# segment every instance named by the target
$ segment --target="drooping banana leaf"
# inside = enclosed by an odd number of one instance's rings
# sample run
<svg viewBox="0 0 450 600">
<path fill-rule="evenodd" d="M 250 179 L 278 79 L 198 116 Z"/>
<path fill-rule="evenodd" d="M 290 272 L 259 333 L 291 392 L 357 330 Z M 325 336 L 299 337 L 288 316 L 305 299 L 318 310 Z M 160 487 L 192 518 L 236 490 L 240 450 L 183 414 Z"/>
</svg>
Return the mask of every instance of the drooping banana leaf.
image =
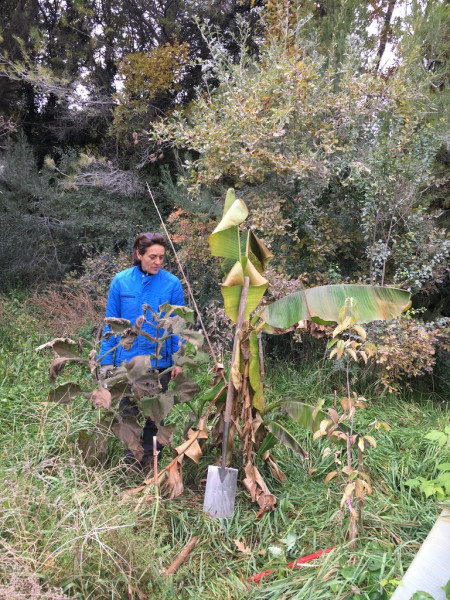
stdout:
<svg viewBox="0 0 450 600">
<path fill-rule="evenodd" d="M 294 421 L 305 428 L 313 432 L 318 431 L 321 421 L 329 417 L 326 413 L 317 406 L 313 406 L 288 397 L 280 403 L 281 408 L 285 410 Z"/>
<path fill-rule="evenodd" d="M 364 285 L 330 285 L 300 290 L 284 297 L 267 306 L 260 315 L 268 325 L 284 330 L 301 320 L 312 320 L 321 324 L 339 322 L 339 312 L 346 302 L 346 298 L 353 298 L 359 311 L 358 322 L 365 323 L 377 320 L 388 320 L 396 317 L 410 306 L 410 292 L 396 288 Z"/>
<path fill-rule="evenodd" d="M 266 426 L 273 435 L 282 443 L 287 447 L 291 449 L 298 454 L 306 458 L 308 457 L 308 453 L 282 424 L 277 421 L 271 421 L 266 422 Z"/>
</svg>

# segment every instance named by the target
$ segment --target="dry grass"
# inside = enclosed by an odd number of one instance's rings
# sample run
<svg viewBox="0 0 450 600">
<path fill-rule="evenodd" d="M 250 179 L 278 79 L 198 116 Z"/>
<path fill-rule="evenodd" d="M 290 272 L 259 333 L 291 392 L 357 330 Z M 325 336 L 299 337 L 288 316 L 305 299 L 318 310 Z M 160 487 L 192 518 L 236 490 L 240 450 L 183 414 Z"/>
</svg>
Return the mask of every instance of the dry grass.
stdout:
<svg viewBox="0 0 450 600">
<path fill-rule="evenodd" d="M 73 335 L 91 325 L 101 324 L 104 318 L 106 305 L 106 298 L 93 298 L 83 289 L 74 290 L 59 284 L 53 284 L 43 292 L 36 292 L 27 302 L 35 308 L 42 330 L 51 335 Z"/>
</svg>

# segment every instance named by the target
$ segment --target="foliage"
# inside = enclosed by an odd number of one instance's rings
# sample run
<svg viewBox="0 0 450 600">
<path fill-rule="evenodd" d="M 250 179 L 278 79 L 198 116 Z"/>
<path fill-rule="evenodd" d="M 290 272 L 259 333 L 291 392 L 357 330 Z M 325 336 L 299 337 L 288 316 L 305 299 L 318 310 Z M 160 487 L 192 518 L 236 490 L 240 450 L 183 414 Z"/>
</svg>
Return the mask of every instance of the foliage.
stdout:
<svg viewBox="0 0 450 600">
<path fill-rule="evenodd" d="M 67 167 L 68 175 L 55 171 L 54 162 L 49 160 L 50 167 L 39 168 L 33 155 L 31 146 L 22 138 L 17 144 L 10 143 L 0 159 L 0 189 L 2 200 L 2 211 L 0 215 L 0 274 L 5 288 L 33 285 L 40 282 L 63 277 L 67 270 L 80 265 L 84 254 L 94 251 L 110 251 L 127 246 L 139 223 L 151 221 L 148 217 L 148 210 L 131 191 L 127 199 L 120 201 L 101 185 L 83 186 L 77 185 L 74 172 L 79 173 L 77 167 L 79 160 L 73 153 L 65 156 L 65 165 L 61 163 L 62 170 Z"/>
<path fill-rule="evenodd" d="M 136 144 L 139 139 L 136 132 L 146 128 L 157 112 L 161 98 L 174 97 L 181 91 L 181 83 L 183 72 L 189 64 L 189 48 L 186 42 L 179 43 L 176 36 L 172 42 L 161 45 L 153 49 L 148 53 L 141 52 L 128 54 L 119 66 L 118 75 L 123 81 L 123 87 L 117 95 L 118 105 L 115 110 L 113 126 L 116 133 L 121 135 L 128 134 L 133 127 L 135 131 L 133 135 Z M 151 157 L 152 162 L 164 156 L 156 154 Z"/>
<path fill-rule="evenodd" d="M 327 345 L 330 360 L 344 358 L 347 364 L 347 395 L 339 400 L 343 413 L 338 415 L 337 408 L 337 399 L 335 394 L 334 408 L 328 410 L 329 416 L 322 420 L 319 428 L 314 434 L 313 439 L 318 439 L 324 436 L 335 441 L 342 441 L 346 448 L 346 465 L 340 470 L 345 475 L 346 483 L 340 504 L 340 508 L 347 507 L 350 514 L 349 534 L 353 547 L 357 537 L 362 534 L 362 508 L 366 501 L 366 494 L 372 494 L 372 483 L 364 469 L 363 458 L 365 450 L 371 447 L 376 447 L 376 440 L 370 435 L 362 435 L 355 432 L 354 425 L 355 412 L 357 408 L 366 408 L 366 399 L 358 396 L 351 388 L 349 369 L 350 360 L 357 362 L 362 359 L 366 363 L 375 354 L 376 349 L 370 342 L 366 342 L 366 330 L 356 324 L 358 320 L 358 308 L 353 298 L 349 298 L 342 308 L 338 326 L 334 330 L 331 341 Z M 325 478 L 326 483 L 338 475 L 338 471 L 331 471 Z M 357 450 L 357 467 L 353 455 L 353 450 Z M 335 454 L 336 462 L 341 465 L 341 461 Z M 386 423 L 382 423 L 387 430 L 391 429 Z M 346 425 L 343 431 L 342 422 Z M 318 403 L 319 408 L 324 401 Z M 381 424 L 377 423 L 377 429 Z"/>
<path fill-rule="evenodd" d="M 448 354 L 448 340 L 449 328 L 448 319 L 443 319 L 433 322 L 423 322 L 417 319 L 413 319 L 411 315 L 407 314 L 386 323 L 376 323 L 371 325 L 369 329 L 369 336 L 377 348 L 377 355 L 376 359 L 377 367 L 376 372 L 381 381 L 390 391 L 397 389 L 399 385 L 410 386 L 413 378 L 432 373 L 436 362 L 436 352 L 439 348 Z"/>
<path fill-rule="evenodd" d="M 437 500 L 442 500 L 450 498 L 450 426 L 446 426 L 443 432 L 438 430 L 432 430 L 423 437 L 433 442 L 440 448 L 440 453 L 436 461 L 436 469 L 440 473 L 433 479 L 431 479 L 419 476 L 408 480 L 404 483 L 412 489 L 418 488 L 420 492 L 424 494 L 427 498 L 435 495 Z M 443 458 L 444 462 L 437 462 Z"/>
<path fill-rule="evenodd" d="M 41 333 L 49 335 L 74 335 L 80 331 L 89 331 L 103 318 L 106 306 L 106 297 L 95 297 L 83 288 L 72 288 L 59 284 L 52 284 L 44 289 L 37 290 L 34 294 L 27 299 L 27 304 L 34 309 L 35 317 L 39 320 Z"/>
<path fill-rule="evenodd" d="M 410 294 L 399 289 L 364 286 L 340 285 L 301 289 L 258 308 L 269 283 L 264 276 L 264 267 L 273 255 L 251 230 L 241 233 L 240 226 L 248 216 L 247 206 L 242 200 L 236 199 L 234 190 L 230 189 L 227 194 L 222 219 L 209 237 L 212 254 L 223 258 L 224 279 L 221 287 L 226 314 L 235 323 L 241 311 L 242 295 L 245 288 L 244 321 L 236 333 L 229 384 L 234 395 L 232 419 L 241 440 L 245 478 L 243 482 L 249 491 L 253 501 L 257 501 L 260 507 L 258 519 L 266 512 L 275 510 L 276 500 L 255 465 L 256 456 L 263 457 L 274 476 L 283 482 L 284 476 L 269 452 L 280 441 L 300 455 L 308 457 L 304 449 L 279 420 L 265 417 L 266 408 L 263 388 L 264 368 L 260 333 L 280 333 L 289 329 L 300 321 L 313 321 L 320 324 L 327 324 L 335 321 L 340 323 L 334 332 L 330 346 L 337 345 L 330 353 L 340 358 L 344 354 L 358 361 L 357 353 L 367 361 L 374 353 L 373 344 L 358 342 L 352 339 L 346 341 L 337 339 L 337 335 L 350 327 L 365 340 L 365 331 L 357 324 L 377 319 L 389 319 L 399 314 L 410 305 Z M 310 427 L 317 415 L 306 407 L 302 414 L 306 416 Z M 348 441 L 348 453 L 357 436 L 341 432 Z M 348 477 L 354 479 L 352 470 L 349 465 Z M 348 388 L 348 403 L 353 402 Z M 333 431 L 338 426 L 337 415 L 334 424 Z M 364 498 L 363 490 L 357 498 Z M 356 484 L 352 482 L 352 495 Z M 321 433 L 326 434 L 326 424 Z"/>
<path fill-rule="evenodd" d="M 430 428 L 443 431 L 449 416 L 428 398 L 399 394 L 389 403 L 384 395 L 366 395 L 368 408 L 355 414 L 357 430 L 363 430 L 378 417 L 392 425 L 389 435 L 379 429 L 376 448 L 367 453 L 365 466 L 376 483 L 367 501 L 364 523 L 368 535 L 352 550 L 342 540 L 342 514 L 335 510 L 342 490 L 322 482 L 334 461 L 331 455 L 323 457 L 323 446 L 290 419 L 284 421 L 291 434 L 300 439 L 310 455 L 306 465 L 279 444 L 272 451 L 289 484 L 284 486 L 269 476 L 269 482 L 279 500 L 276 509 L 257 522 L 245 493 L 238 489 L 235 517 L 223 523 L 202 513 L 203 485 L 209 455 L 201 459 L 199 466 L 185 462 L 186 493 L 175 501 L 157 503 L 149 485 L 146 494 L 123 494 L 123 490 L 134 486 L 141 480 L 123 464 L 120 448 L 111 446 L 106 469 L 86 466 L 80 459 L 76 441 L 81 430 L 95 431 L 98 410 L 89 410 L 88 401 L 64 405 L 46 404 L 44 369 L 47 358 L 33 349 L 45 339 L 23 296 L 2 297 L 0 331 L 3 352 L 0 356 L 0 435 L 2 447 L 0 458 L 0 531 L 3 547 L 0 559 L 0 585 L 7 586 L 14 573 L 23 583 L 24 592 L 27 577 L 38 573 L 41 589 L 63 588 L 66 596 L 118 598 L 142 594 L 167 600 L 182 598 L 272 600 L 294 596 L 301 600 L 311 597 L 341 600 L 358 592 L 386 597 L 391 594 L 431 528 L 439 511 L 432 499 L 412 492 L 403 483 L 409 478 L 429 475 L 436 464 L 436 446 L 423 438 Z M 298 370 L 289 365 L 268 363 L 265 390 L 270 403 L 290 394 L 307 399 L 319 396 L 333 404 L 333 389 L 329 384 L 330 365 L 305 364 Z M 168 577 L 163 573 L 195 534 L 200 541 L 176 574 Z M 287 569 L 287 561 L 335 545 L 335 551 L 296 570 Z M 171 417 L 180 434 L 191 407 L 181 404 Z M 248 578 L 266 569 L 275 569 L 275 575 L 265 577 L 262 585 L 249 584 Z M 268 549 L 275 546 L 284 548 L 286 558 L 274 556 Z M 235 539 L 250 551 L 239 552 Z"/>
<path fill-rule="evenodd" d="M 98 356 L 98 337 L 87 358 L 83 356 L 83 339 L 78 340 L 78 344 L 68 338 L 57 338 L 38 347 L 37 352 L 50 347 L 55 356 L 50 366 L 50 383 L 54 384 L 56 380 L 64 371 L 67 363 L 76 362 L 89 368 L 93 390 L 85 392 L 78 382 L 68 381 L 51 389 L 48 395 L 48 401 L 66 405 L 81 396 L 89 397 L 93 407 L 103 409 L 96 432 L 90 436 L 80 436 L 79 443 L 86 461 L 104 461 L 107 441 L 112 432 L 122 441 L 126 449 L 131 452 L 138 463 L 142 461 L 144 454 L 141 438 L 140 417 L 151 418 L 153 422 L 159 424 L 157 436 L 158 442 L 163 445 L 169 444 L 173 435 L 173 427 L 161 425 L 175 404 L 189 401 L 200 389 L 188 372 L 200 362 L 204 362 L 204 356 L 198 351 L 203 339 L 201 335 L 187 329 L 185 319 L 192 321 L 194 312 L 184 307 L 172 306 L 166 303 L 155 314 L 148 305 L 143 307 L 144 312 L 133 327 L 127 319 L 113 318 L 105 319 L 109 329 L 103 335 L 106 339 L 114 335 L 119 342 L 107 354 L 113 351 L 120 345 L 129 350 L 140 335 L 156 344 L 155 354 L 145 356 L 136 356 L 128 362 L 104 372 L 98 367 L 106 355 Z M 197 462 L 196 447 L 200 451 L 196 440 L 200 433 L 208 434 L 204 431 L 189 430 L 187 442 L 177 449 L 177 457 L 160 477 L 167 477 L 166 488 L 173 497 L 184 491 L 180 472 L 184 454 Z M 165 341 L 177 334 L 183 342 L 174 357 L 174 365 L 161 373 L 157 372 L 161 348 Z M 185 371 L 174 378 L 172 388 L 163 392 L 160 381 L 164 375 L 171 372 L 175 366 L 182 366 Z M 127 411 L 120 405 L 125 396 L 135 409 Z M 155 328 L 155 336 L 150 335 L 144 328 L 147 323 Z M 187 342 L 195 351 L 187 353 Z M 156 364 L 152 368 L 152 358 Z"/>
<path fill-rule="evenodd" d="M 364 45 L 367 37 L 351 36 L 351 26 L 345 31 L 352 14 L 352 2 L 337 3 L 340 7 L 327 10 L 321 26 L 334 20 L 346 40 L 345 52 L 340 53 L 331 43 L 332 60 L 318 53 L 314 19 L 307 20 L 314 8 L 307 3 L 292 6 L 292 14 L 283 21 L 284 3 L 273 2 L 281 27 L 272 33 L 270 26 L 257 59 L 245 51 L 245 30 L 238 42 L 241 49 L 239 60 L 227 54 L 219 37 L 205 30 L 213 60 L 204 65 L 205 79 L 213 75 L 220 85 L 201 92 L 185 111 L 176 111 L 168 118 L 153 122 L 149 137 L 157 147 L 175 147 L 190 154 L 183 154 L 185 173 L 180 178 L 194 200 L 208 189 L 218 192 L 223 186 L 235 185 L 252 208 L 251 226 L 256 232 L 271 230 L 267 246 L 276 251 L 275 267 L 289 276 L 308 271 L 313 283 L 331 283 L 336 274 L 355 280 L 384 284 L 393 283 L 421 292 L 434 293 L 447 278 L 448 240 L 445 230 L 438 225 L 439 212 L 431 203 L 431 195 L 446 185 L 448 175 L 438 176 L 434 159 L 447 134 L 447 123 L 434 120 L 437 101 L 424 90 L 426 77 L 412 78 L 407 60 L 384 77 L 364 66 L 370 51 Z M 385 18 L 385 7 L 374 3 L 371 10 L 353 11 L 368 27 L 371 19 Z M 347 19 L 339 21 L 341 8 Z"/>
</svg>

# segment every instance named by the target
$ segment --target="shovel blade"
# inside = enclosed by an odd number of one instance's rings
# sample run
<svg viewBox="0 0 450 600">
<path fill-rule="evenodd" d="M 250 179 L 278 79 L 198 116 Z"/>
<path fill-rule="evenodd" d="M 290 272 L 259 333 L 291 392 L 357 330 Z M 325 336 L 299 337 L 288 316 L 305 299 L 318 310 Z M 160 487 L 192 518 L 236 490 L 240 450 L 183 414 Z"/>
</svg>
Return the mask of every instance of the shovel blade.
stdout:
<svg viewBox="0 0 450 600">
<path fill-rule="evenodd" d="M 221 467 L 209 465 L 204 500 L 203 511 L 216 518 L 228 518 L 232 517 L 234 510 L 237 482 L 238 470 L 231 468 L 222 469 Z"/>
</svg>

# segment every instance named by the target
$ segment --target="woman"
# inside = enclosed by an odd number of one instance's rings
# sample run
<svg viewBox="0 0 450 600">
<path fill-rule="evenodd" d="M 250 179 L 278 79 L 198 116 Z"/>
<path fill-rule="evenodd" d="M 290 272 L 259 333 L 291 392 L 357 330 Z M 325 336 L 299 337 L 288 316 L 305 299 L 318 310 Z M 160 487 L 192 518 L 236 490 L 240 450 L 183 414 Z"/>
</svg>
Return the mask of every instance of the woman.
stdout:
<svg viewBox="0 0 450 600">
<path fill-rule="evenodd" d="M 173 305 L 184 305 L 184 298 L 181 283 L 177 277 L 161 268 L 165 256 L 166 240 L 160 233 L 141 233 L 135 239 L 133 245 L 133 256 L 134 266 L 117 274 L 112 281 L 107 299 L 106 316 L 127 319 L 134 325 L 137 318 L 144 313 L 143 306 L 148 305 L 157 314 L 160 305 L 168 302 Z M 117 366 L 135 356 L 156 354 L 156 344 L 140 335 L 128 351 L 120 345 L 113 352 L 109 352 L 101 361 L 101 369 L 103 373 L 113 366 Z M 161 372 L 173 365 L 172 355 L 179 349 L 179 340 L 177 336 L 170 336 L 163 344 L 158 353 L 157 369 Z M 153 455 L 153 437 L 157 431 L 157 426 L 151 419 L 147 419 L 143 432 L 142 441 L 144 452 L 143 466 L 148 463 L 149 457 Z M 100 357 L 118 344 L 119 336 L 113 336 L 103 340 L 100 349 Z M 119 408 L 125 416 L 137 413 L 137 409 L 128 398 L 124 398 L 120 404 Z M 167 389 L 170 378 L 175 378 L 181 371 L 181 367 L 177 366 L 160 380 L 163 390 Z M 141 328 L 154 336 L 156 330 L 146 320 Z M 126 451 L 127 458 L 132 458 L 131 451 Z M 156 366 L 153 358 L 152 367 Z"/>
</svg>

